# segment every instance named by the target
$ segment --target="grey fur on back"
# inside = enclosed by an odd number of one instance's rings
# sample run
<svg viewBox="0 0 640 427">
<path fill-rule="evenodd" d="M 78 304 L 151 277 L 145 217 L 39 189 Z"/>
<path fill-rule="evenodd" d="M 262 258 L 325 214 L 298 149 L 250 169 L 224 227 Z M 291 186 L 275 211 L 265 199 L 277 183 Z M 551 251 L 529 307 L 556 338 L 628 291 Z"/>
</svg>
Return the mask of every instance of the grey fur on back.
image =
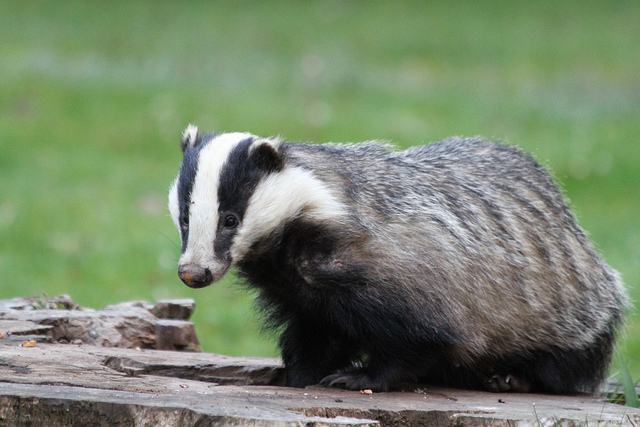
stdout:
<svg viewBox="0 0 640 427">
<path fill-rule="evenodd" d="M 436 307 L 443 324 L 453 325 L 465 344 L 451 355 L 463 363 L 490 354 L 525 352 L 534 349 L 577 349 L 585 347 L 620 323 L 627 300 L 619 275 L 602 260 L 568 208 L 563 196 L 547 171 L 528 155 L 516 148 L 473 138 L 453 138 L 433 144 L 399 151 L 380 143 L 337 145 L 282 144 L 287 161 L 313 171 L 351 210 L 347 227 L 354 235 L 366 235 L 357 259 L 370 259 L 369 268 L 381 288 L 404 299 L 417 314 L 426 307 Z"/>
</svg>

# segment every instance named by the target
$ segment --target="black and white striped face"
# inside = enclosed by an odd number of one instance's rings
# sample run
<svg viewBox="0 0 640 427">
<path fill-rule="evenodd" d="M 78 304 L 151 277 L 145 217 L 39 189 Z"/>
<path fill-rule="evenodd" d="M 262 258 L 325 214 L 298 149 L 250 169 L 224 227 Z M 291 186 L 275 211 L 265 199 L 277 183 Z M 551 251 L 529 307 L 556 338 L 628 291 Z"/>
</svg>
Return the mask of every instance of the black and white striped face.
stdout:
<svg viewBox="0 0 640 427">
<path fill-rule="evenodd" d="M 172 217 L 181 234 L 182 250 L 179 266 L 179 275 L 186 284 L 193 287 L 205 286 L 223 276 L 232 263 L 231 246 L 247 213 L 247 205 L 259 182 L 268 175 L 281 169 L 282 165 L 275 141 L 261 140 L 249 133 L 231 133 L 219 135 L 198 135 L 197 127 L 189 126 L 185 131 L 182 143 L 184 158 L 179 174 L 170 192 L 169 206 Z"/>
<path fill-rule="evenodd" d="M 199 135 L 196 127 L 191 125 L 185 130 L 182 143 L 184 158 L 178 175 L 169 193 L 169 207 L 172 218 L 180 233 L 182 242 L 182 253 L 179 263 L 179 275 L 183 282 L 191 287 L 203 287 L 221 278 L 233 263 L 241 260 L 256 240 L 276 229 L 290 218 L 294 218 L 304 210 L 305 214 L 318 218 L 333 217 L 341 213 L 342 207 L 329 193 L 328 189 L 308 171 L 295 167 L 287 167 L 278 140 L 261 138 L 247 133 L 234 133 Z"/>
</svg>

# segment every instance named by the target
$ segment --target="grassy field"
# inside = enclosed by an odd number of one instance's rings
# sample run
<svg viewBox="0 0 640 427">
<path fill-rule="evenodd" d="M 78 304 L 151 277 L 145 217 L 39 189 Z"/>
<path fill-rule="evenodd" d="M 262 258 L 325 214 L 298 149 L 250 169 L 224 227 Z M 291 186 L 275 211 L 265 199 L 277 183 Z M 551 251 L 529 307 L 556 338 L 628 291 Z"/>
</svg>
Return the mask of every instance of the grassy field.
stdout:
<svg viewBox="0 0 640 427">
<path fill-rule="evenodd" d="M 245 130 L 264 135 L 279 134 L 291 140 L 334 141 L 385 139 L 404 147 L 455 135 L 485 135 L 521 145 L 552 169 L 566 191 L 579 218 L 607 260 L 622 273 L 632 296 L 638 300 L 640 285 L 640 1 L 448 2 L 213 2 L 36 2 L 2 1 L 0 19 L 0 297 L 68 293 L 85 306 L 100 306 L 129 298 L 194 297 L 198 304 L 195 321 L 206 350 L 232 354 L 275 355 L 274 337 L 259 334 L 259 320 L 250 306 L 251 296 L 233 284 L 232 276 L 204 291 L 187 289 L 177 278 L 178 237 L 165 208 L 166 192 L 180 161 L 178 140 L 181 129 L 190 121 L 205 129 Z M 640 377 L 640 314 L 632 309 L 620 348 L 636 379 Z"/>
</svg>

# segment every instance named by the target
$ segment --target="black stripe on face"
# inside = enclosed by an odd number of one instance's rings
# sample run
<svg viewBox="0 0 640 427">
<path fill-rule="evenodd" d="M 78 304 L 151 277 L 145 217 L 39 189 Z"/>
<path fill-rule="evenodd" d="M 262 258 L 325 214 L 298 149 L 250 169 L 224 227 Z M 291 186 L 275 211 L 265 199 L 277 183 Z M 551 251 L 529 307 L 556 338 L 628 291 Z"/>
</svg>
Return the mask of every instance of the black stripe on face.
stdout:
<svg viewBox="0 0 640 427">
<path fill-rule="evenodd" d="M 249 149 L 254 141 L 252 137 L 239 143 L 230 153 L 221 171 L 218 190 L 219 212 L 219 219 L 214 247 L 214 251 L 217 257 L 229 261 L 231 244 L 237 232 L 238 227 L 229 227 L 224 225 L 228 217 L 233 216 L 237 218 L 238 224 L 242 223 L 249 201 L 261 179 L 278 168 L 273 166 L 276 159 L 265 159 L 265 151 L 277 156 L 273 148 L 258 146 L 249 155 Z"/>
<path fill-rule="evenodd" d="M 182 254 L 186 249 L 188 241 L 189 221 L 189 212 L 191 204 L 191 195 L 198 167 L 198 161 L 201 149 L 214 137 L 210 135 L 206 142 L 202 142 L 191 148 L 185 150 L 178 181 L 177 193 L 179 206 L 179 224 L 181 232 L 182 248 Z"/>
</svg>

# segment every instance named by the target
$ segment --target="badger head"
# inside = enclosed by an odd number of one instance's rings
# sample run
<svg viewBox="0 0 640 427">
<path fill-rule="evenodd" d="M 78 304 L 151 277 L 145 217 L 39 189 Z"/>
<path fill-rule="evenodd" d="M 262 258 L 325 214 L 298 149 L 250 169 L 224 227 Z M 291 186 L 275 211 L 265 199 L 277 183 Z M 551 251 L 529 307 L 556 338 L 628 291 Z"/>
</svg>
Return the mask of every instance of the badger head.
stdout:
<svg viewBox="0 0 640 427">
<path fill-rule="evenodd" d="M 181 235 L 182 249 L 178 269 L 179 276 L 186 285 L 196 288 L 204 287 L 221 278 L 234 263 L 242 260 L 257 240 L 279 229 L 288 221 L 304 215 L 316 220 L 341 217 L 344 209 L 325 185 L 307 170 L 288 164 L 281 142 L 273 138 L 263 138 L 247 133 L 199 134 L 197 127 L 190 125 L 184 131 L 181 143 L 183 154 L 182 165 L 169 193 L 169 209 L 173 220 Z"/>
</svg>

